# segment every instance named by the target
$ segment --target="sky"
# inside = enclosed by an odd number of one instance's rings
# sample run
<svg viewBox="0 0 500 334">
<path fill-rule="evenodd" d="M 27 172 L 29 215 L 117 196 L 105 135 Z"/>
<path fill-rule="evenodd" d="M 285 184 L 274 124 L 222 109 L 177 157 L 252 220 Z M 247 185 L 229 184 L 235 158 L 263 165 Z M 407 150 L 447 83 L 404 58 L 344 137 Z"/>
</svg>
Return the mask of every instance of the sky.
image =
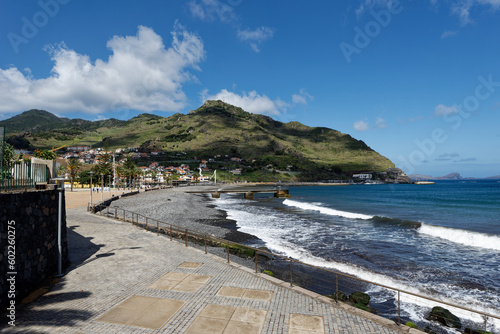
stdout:
<svg viewBox="0 0 500 334">
<path fill-rule="evenodd" d="M 463 177 L 486 177 L 500 174 L 500 0 L 338 0 L 334 1 L 274 0 L 150 0 L 141 2 L 129 0 L 48 0 L 30 1 L 0 0 L 0 120 L 9 118 L 30 109 L 43 109 L 60 116 L 93 120 L 112 118 L 127 119 L 146 112 L 166 117 L 198 108 L 206 99 L 219 99 L 238 106 L 249 112 L 267 115 L 281 122 L 297 121 L 310 126 L 328 127 L 349 134 L 390 159 L 407 173 L 437 176 L 459 171 Z"/>
</svg>

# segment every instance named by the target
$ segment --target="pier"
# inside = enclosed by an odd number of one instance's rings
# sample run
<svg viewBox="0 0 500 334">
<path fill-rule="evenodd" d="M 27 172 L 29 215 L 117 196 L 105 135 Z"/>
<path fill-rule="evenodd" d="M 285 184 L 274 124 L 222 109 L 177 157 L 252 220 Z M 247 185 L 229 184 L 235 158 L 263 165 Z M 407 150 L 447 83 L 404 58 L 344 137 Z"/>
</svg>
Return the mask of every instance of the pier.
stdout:
<svg viewBox="0 0 500 334">
<path fill-rule="evenodd" d="M 277 189 L 273 188 L 265 189 L 247 189 L 249 188 L 243 189 L 232 188 L 230 189 L 224 189 L 196 191 L 187 191 L 187 193 L 199 193 L 206 194 L 210 193 L 212 196 L 212 198 L 220 198 L 221 194 L 226 193 L 230 193 L 243 194 L 245 199 L 253 199 L 255 193 L 270 193 L 274 194 L 274 197 L 279 198 L 290 198 L 291 196 L 288 189 Z"/>
</svg>

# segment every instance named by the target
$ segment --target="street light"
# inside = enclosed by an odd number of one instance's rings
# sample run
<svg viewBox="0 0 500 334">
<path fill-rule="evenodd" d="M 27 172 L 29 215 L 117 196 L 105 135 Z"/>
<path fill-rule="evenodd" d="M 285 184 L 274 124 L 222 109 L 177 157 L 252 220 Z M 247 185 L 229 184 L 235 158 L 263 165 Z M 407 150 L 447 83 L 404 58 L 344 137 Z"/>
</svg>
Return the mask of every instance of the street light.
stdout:
<svg viewBox="0 0 500 334">
<path fill-rule="evenodd" d="M 108 184 L 110 196 L 111 196 L 111 175 L 112 174 L 108 175 L 109 179 L 109 183 Z"/>
<path fill-rule="evenodd" d="M 92 178 L 94 172 L 92 171 L 89 172 L 90 176 L 90 203 L 92 206 L 92 195 L 93 191 Z"/>
<path fill-rule="evenodd" d="M 100 188 L 101 192 L 101 203 L 103 200 L 103 191 L 104 185 L 103 181 L 104 183 L 103 178 L 104 174 L 102 173 L 100 174 L 101 178 L 101 190 Z"/>
</svg>

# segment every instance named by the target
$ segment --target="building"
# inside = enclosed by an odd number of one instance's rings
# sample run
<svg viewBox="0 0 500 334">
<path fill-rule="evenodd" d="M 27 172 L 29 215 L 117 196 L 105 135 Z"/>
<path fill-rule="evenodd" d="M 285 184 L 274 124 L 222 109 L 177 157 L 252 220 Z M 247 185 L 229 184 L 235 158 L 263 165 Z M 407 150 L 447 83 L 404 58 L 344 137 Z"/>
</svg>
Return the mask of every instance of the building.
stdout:
<svg viewBox="0 0 500 334">
<path fill-rule="evenodd" d="M 352 177 L 355 178 L 366 180 L 368 179 L 372 179 L 372 174 L 370 173 L 361 173 L 359 174 L 353 174 Z"/>
</svg>

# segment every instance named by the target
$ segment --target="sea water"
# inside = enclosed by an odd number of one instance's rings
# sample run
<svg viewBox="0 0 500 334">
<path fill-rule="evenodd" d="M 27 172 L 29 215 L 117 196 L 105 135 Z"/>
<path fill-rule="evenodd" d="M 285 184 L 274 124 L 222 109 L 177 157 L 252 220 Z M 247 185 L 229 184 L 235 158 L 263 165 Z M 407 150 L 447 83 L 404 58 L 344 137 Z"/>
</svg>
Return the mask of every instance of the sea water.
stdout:
<svg viewBox="0 0 500 334">
<path fill-rule="evenodd" d="M 257 236 L 271 251 L 303 262 L 353 275 L 359 278 L 495 315 L 500 316 L 500 182 L 494 181 L 444 181 L 431 185 L 408 185 L 402 184 L 290 187 L 290 199 L 269 198 L 265 195 L 256 196 L 254 201 L 242 199 L 240 195 L 225 195 L 215 202 L 219 208 L 228 212 L 228 218 L 236 220 L 240 231 Z M 402 295 L 403 316 L 424 326 L 429 308 L 438 304 Z M 395 298 L 375 287 L 367 293 L 379 293 L 378 302 Z M 500 330 L 500 321 L 487 320 Z M 481 317 L 470 315 L 471 320 L 482 322 Z M 458 311 L 457 315 L 467 316 L 467 312 Z M 442 305 L 454 312 L 453 308 Z"/>
</svg>

